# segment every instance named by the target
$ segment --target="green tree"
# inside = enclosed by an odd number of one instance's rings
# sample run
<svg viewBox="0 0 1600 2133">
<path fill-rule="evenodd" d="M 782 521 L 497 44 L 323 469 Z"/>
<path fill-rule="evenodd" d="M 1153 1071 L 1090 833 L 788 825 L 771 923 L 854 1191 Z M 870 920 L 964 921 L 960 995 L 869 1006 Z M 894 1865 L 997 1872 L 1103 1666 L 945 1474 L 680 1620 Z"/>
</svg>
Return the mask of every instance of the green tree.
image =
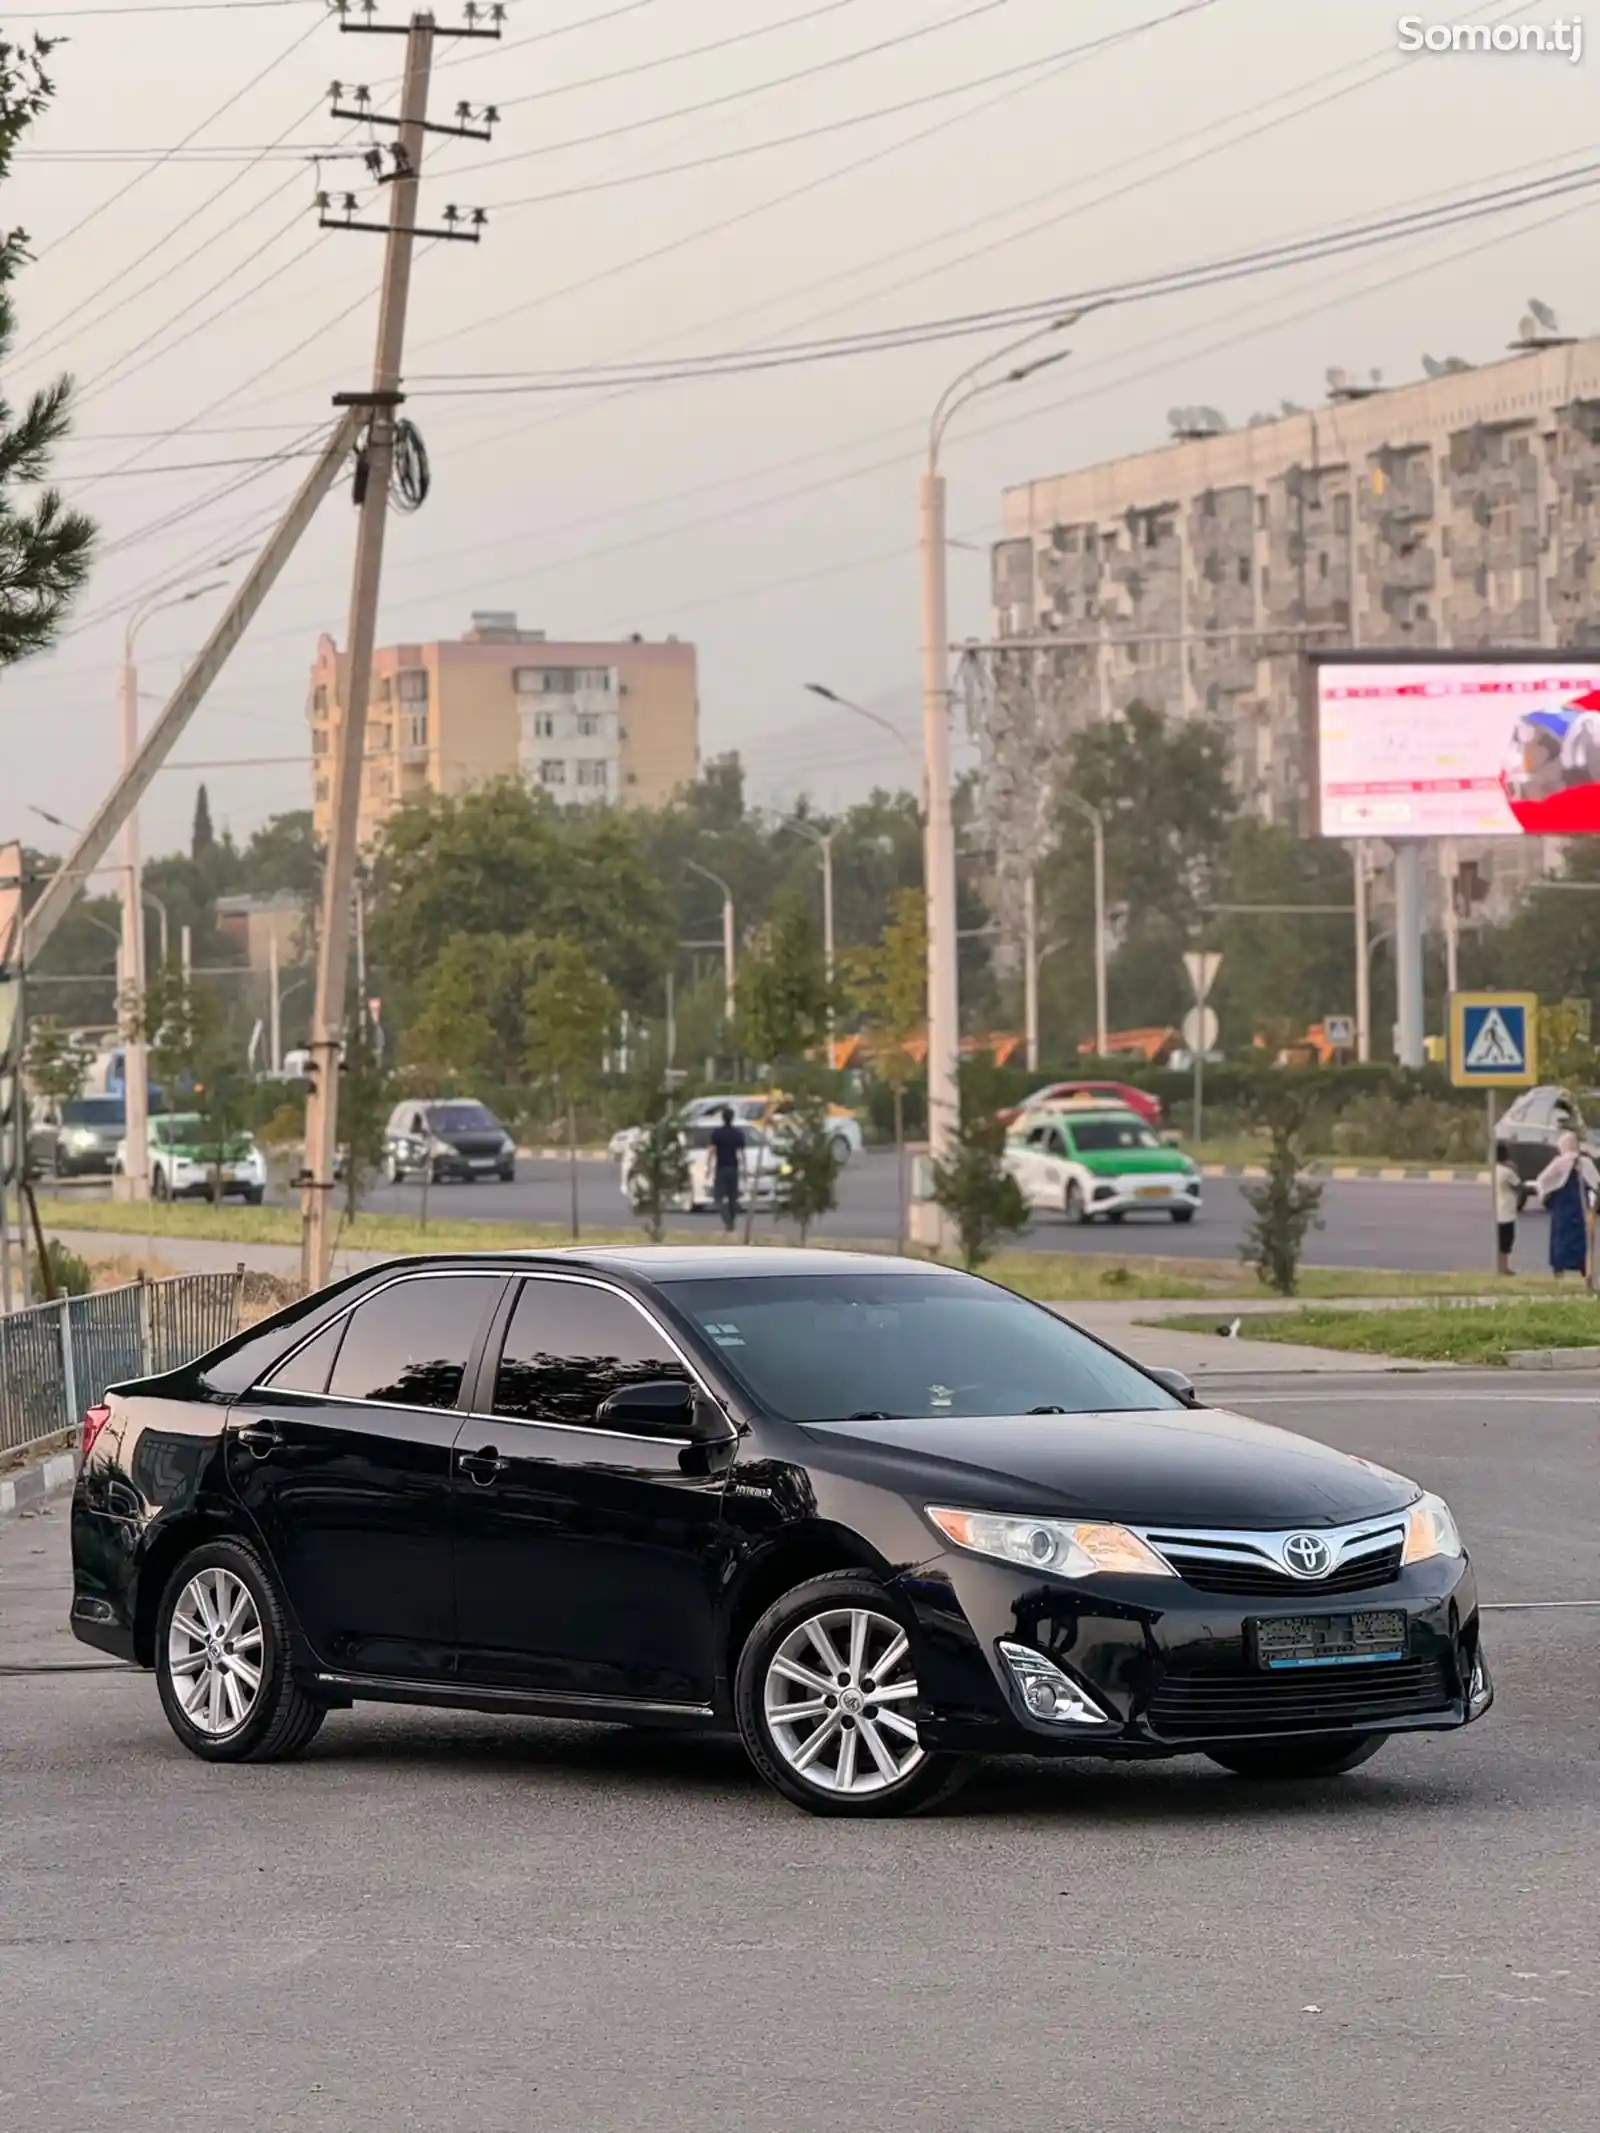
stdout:
<svg viewBox="0 0 1600 2133">
<path fill-rule="evenodd" d="M 529 1047 L 530 987 L 538 969 L 539 945 L 533 935 L 474 934 L 459 932 L 443 941 L 428 973 L 411 993 L 418 1011 L 406 1035 L 404 1054 L 409 1064 L 432 1070 L 437 1077 L 461 1083 L 478 1080 L 498 1091 L 514 1088 L 523 1078 Z"/>
<path fill-rule="evenodd" d="M 0 393 L 0 668 L 48 648 L 88 573 L 95 537 L 93 522 L 83 513 L 66 508 L 57 489 L 46 487 L 53 449 L 69 431 L 72 379 L 64 375 L 34 392 L 20 412 Z M 18 144 L 51 101 L 54 86 L 45 69 L 54 41 L 35 35 L 26 45 L 0 37 L 0 184 L 8 176 Z M 16 329 L 11 287 L 30 255 L 28 233 L 15 227 L 0 234 L 0 376 L 7 368 Z M 15 498 L 19 489 L 30 492 L 24 503 Z"/>
<path fill-rule="evenodd" d="M 81 1095 L 87 1075 L 89 1057 L 63 1025 L 47 1016 L 34 1023 L 28 1033 L 26 1067 L 28 1079 L 39 1096 L 57 1104 L 73 1100 Z"/>
<path fill-rule="evenodd" d="M 793 1068 L 826 1039 L 831 996 L 823 954 L 809 913 L 799 898 L 784 897 L 775 908 L 771 920 L 746 954 L 739 973 L 736 997 L 736 1021 L 741 1050 L 764 1066 Z"/>
<path fill-rule="evenodd" d="M 970 1272 L 990 1258 L 1001 1236 L 1021 1234 L 1029 1224 L 1029 1207 L 1016 1180 L 1009 1174 L 1004 1163 L 1005 1130 L 990 1110 L 964 1097 L 955 1150 L 950 1162 L 932 1161 L 933 1201 L 955 1226 L 963 1263 Z"/>
<path fill-rule="evenodd" d="M 838 1180 L 842 1166 L 835 1144 L 825 1099 L 808 1092 L 798 1098 L 787 1115 L 779 1149 L 782 1167 L 777 1181 L 776 1202 L 778 1214 L 796 1223 L 802 1248 L 813 1224 L 838 1208 Z"/>
<path fill-rule="evenodd" d="M 339 1126 L 344 1148 L 344 1186 L 346 1219 L 354 1221 L 367 1188 L 380 1172 L 384 1160 L 386 1124 L 395 1100 L 395 1077 L 385 1066 L 378 1031 L 362 1001 L 352 1014 L 341 1063 L 339 1099 Z"/>
<path fill-rule="evenodd" d="M 634 1150 L 629 1171 L 629 1190 L 633 1206 L 653 1242 L 660 1243 L 665 1233 L 667 1215 L 675 1201 L 687 1192 L 690 1183 L 689 1162 L 672 1092 L 663 1086 L 647 1097 L 643 1111 L 646 1122 L 641 1137 Z"/>
<path fill-rule="evenodd" d="M 1300 1258 L 1309 1229 L 1318 1227 L 1322 1188 L 1307 1175 L 1303 1144 L 1312 1119 L 1313 1095 L 1270 1073 L 1264 1078 L 1250 1108 L 1268 1136 L 1265 1180 L 1240 1186 L 1253 1217 L 1240 1251 L 1242 1262 L 1255 1268 L 1261 1282 L 1283 1296 L 1292 1296 L 1297 1290 Z"/>
<path fill-rule="evenodd" d="M 215 847 L 216 840 L 206 784 L 201 781 L 197 790 L 191 835 L 191 857 L 198 863 Z"/>
<path fill-rule="evenodd" d="M 1212 999 L 1227 1043 L 1242 1051 L 1256 1033 L 1278 1028 L 1295 1038 L 1330 1013 L 1353 1013 L 1355 998 L 1351 917 L 1337 913 L 1259 913 L 1227 915 L 1207 924 L 1204 944 L 1222 952 L 1222 968 Z M 1336 841 L 1302 837 L 1289 827 L 1243 816 L 1232 824 L 1217 878 L 1217 901 L 1245 904 L 1351 905 L 1352 887 L 1349 851 Z"/>
<path fill-rule="evenodd" d="M 528 991 L 529 1065 L 535 1073 L 549 1077 L 564 1107 L 569 1153 L 571 1232 L 575 1239 L 580 1233 L 578 1182 L 577 1115 L 579 1100 L 599 1076 L 600 1058 L 617 1020 L 617 997 L 609 981 L 595 968 L 590 952 L 580 941 L 559 937 L 544 951 L 543 966 Z"/>
<path fill-rule="evenodd" d="M 151 1076 L 166 1092 L 169 1109 L 178 1109 L 179 1102 L 199 1116 L 202 1128 L 195 1154 L 209 1166 L 212 1202 L 221 1203 L 221 1167 L 231 1156 L 250 1122 L 252 1089 L 240 1066 L 237 1048 L 229 1041 L 225 1021 L 215 994 L 197 985 L 176 962 L 159 970 L 135 1005 L 132 1020 L 148 1047 Z"/>
<path fill-rule="evenodd" d="M 926 1024 L 928 949 L 925 899 L 920 889 L 904 889 L 897 895 L 879 944 L 847 950 L 844 969 L 848 992 L 874 1040 L 873 1068 L 893 1091 L 897 1175 L 898 1245 L 903 1250 L 906 1241 L 907 1177 L 905 1123 L 905 1091 L 920 1069 L 909 1048 Z"/>
</svg>

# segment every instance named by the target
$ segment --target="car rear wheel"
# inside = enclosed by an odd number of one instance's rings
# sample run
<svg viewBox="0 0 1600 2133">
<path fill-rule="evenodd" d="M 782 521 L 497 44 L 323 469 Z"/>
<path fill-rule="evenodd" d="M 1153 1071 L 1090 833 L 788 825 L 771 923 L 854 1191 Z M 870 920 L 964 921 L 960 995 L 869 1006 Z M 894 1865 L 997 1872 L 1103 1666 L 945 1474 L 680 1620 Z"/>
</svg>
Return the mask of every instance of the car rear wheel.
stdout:
<svg viewBox="0 0 1600 2133">
<path fill-rule="evenodd" d="M 1087 1211 L 1081 1188 L 1075 1181 L 1069 1181 L 1065 1190 L 1063 1206 L 1064 1217 L 1069 1224 L 1080 1225 L 1087 1219 Z"/>
<path fill-rule="evenodd" d="M 969 1773 L 964 1762 L 923 1748 L 913 1714 L 919 1694 L 909 1630 L 896 1603 L 876 1578 L 847 1570 L 813 1578 L 782 1597 L 759 1619 L 740 1654 L 735 1685 L 736 1712 L 743 1742 L 759 1774 L 786 1799 L 819 1816 L 887 1817 L 929 1810 L 952 1796 Z"/>
<path fill-rule="evenodd" d="M 1285 1781 L 1333 1777 L 1352 1771 L 1372 1759 L 1384 1745 L 1387 1735 L 1343 1735 L 1329 1740 L 1253 1744 L 1208 1751 L 1208 1758 L 1237 1776 L 1254 1781 Z"/>
<path fill-rule="evenodd" d="M 195 1549 L 180 1562 L 170 1578 L 158 1614 L 155 1657 L 159 1692 L 168 1721 L 181 1743 L 200 1759 L 231 1762 L 282 1760 L 302 1752 L 320 1728 L 326 1709 L 306 1695 L 291 1673 L 285 1612 L 271 1573 L 253 1548 L 235 1540 L 218 1540 Z"/>
<path fill-rule="evenodd" d="M 163 1202 L 171 1200 L 172 1195 L 171 1188 L 166 1172 L 159 1165 L 153 1172 L 151 1183 L 151 1193 L 154 1200 Z"/>
<path fill-rule="evenodd" d="M 851 1140 L 843 1134 L 837 1134 L 831 1137 L 829 1145 L 833 1158 L 838 1165 L 843 1166 L 850 1161 L 853 1152 Z"/>
</svg>

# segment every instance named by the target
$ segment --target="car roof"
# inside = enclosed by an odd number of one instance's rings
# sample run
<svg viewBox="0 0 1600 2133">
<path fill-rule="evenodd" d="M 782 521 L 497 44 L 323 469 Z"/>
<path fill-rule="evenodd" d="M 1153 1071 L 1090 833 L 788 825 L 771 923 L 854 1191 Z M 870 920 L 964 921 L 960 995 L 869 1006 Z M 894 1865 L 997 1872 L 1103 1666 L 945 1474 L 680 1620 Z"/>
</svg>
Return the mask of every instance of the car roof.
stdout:
<svg viewBox="0 0 1600 2133">
<path fill-rule="evenodd" d="M 368 1272 L 489 1265 L 509 1271 L 584 1271 L 615 1274 L 653 1282 L 674 1282 L 689 1278 L 754 1279 L 834 1272 L 909 1274 L 939 1273 L 962 1279 L 957 1269 L 886 1253 L 759 1246 L 639 1245 L 557 1248 L 524 1251 L 450 1252 L 399 1255 Z"/>
</svg>

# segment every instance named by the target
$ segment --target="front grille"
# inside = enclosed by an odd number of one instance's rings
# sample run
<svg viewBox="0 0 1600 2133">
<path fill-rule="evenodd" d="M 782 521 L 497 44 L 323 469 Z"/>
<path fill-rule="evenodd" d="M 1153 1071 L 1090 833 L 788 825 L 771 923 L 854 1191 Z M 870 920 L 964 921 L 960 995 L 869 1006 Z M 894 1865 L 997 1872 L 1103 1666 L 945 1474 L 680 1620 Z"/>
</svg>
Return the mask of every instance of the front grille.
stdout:
<svg viewBox="0 0 1600 2133">
<path fill-rule="evenodd" d="M 1403 1543 L 1397 1541 L 1391 1546 L 1344 1562 L 1323 1579 L 1300 1581 L 1258 1560 L 1219 1561 L 1209 1557 L 1187 1555 L 1168 1547 L 1163 1551 L 1176 1573 L 1192 1587 L 1205 1592 L 1232 1595 L 1260 1595 L 1291 1602 L 1302 1596 L 1308 1598 L 1366 1590 L 1393 1582 L 1400 1572 Z"/>
<path fill-rule="evenodd" d="M 1151 1727 L 1163 1738 L 1197 1740 L 1320 1729 L 1360 1731 L 1372 1725 L 1447 1708 L 1453 1695 L 1443 1659 L 1437 1657 L 1273 1674 L 1268 1672 L 1230 1674 L 1195 1672 L 1168 1676 L 1157 1691 L 1148 1714 Z"/>
</svg>

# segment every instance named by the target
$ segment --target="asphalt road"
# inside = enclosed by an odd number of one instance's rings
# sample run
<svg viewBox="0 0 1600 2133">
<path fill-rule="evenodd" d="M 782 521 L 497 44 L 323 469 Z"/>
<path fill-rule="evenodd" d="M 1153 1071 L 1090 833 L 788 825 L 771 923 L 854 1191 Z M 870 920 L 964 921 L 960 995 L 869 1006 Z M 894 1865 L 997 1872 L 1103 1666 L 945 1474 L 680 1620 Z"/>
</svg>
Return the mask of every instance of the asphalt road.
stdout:
<svg viewBox="0 0 1600 2133">
<path fill-rule="evenodd" d="M 237 1771 L 192 1762 L 167 1733 L 149 1679 L 123 1671 L 49 1672 L 93 1657 L 66 1636 L 65 1514 L 0 1523 L 0 1704 L 0 2123 L 18 2133 L 303 2133 L 661 2133 L 872 2133 L 911 2120 L 926 2133 L 1191 2133 L 1243 2126 L 1352 2133 L 1588 2133 L 1600 2046 L 1600 1809 L 1594 1688 L 1600 1607 L 1526 1603 L 1600 1601 L 1594 1387 L 1461 1377 L 1251 1381 L 1240 1406 L 1405 1469 L 1449 1492 L 1476 1548 L 1489 1618 L 1498 1705 L 1467 1734 L 1401 1741 L 1349 1779 L 1270 1792 L 1247 1789 L 1205 1764 L 992 1766 L 949 1816 L 905 1824 L 831 1824 L 800 1816 L 758 1787 L 729 1743 L 417 1712 L 335 1714 L 302 1764 Z"/>
<path fill-rule="evenodd" d="M 1436 1271 L 1493 1270 L 1494 1246 L 1487 1187 L 1466 1184 L 1373 1181 L 1329 1182 L 1323 1198 L 1323 1227 L 1309 1238 L 1306 1258 L 1312 1264 Z M 1132 1216 L 1116 1227 L 1099 1223 L 1072 1228 L 1056 1215 L 1040 1215 L 1021 1244 L 1024 1249 L 1097 1253 L 1121 1257 L 1142 1253 L 1234 1260 L 1250 1217 L 1237 1180 L 1206 1180 L 1202 1214 L 1189 1226 L 1174 1225 L 1167 1216 Z M 514 1183 L 447 1184 L 429 1189 L 430 1211 L 452 1218 L 565 1223 L 571 1206 L 568 1168 L 560 1162 L 524 1160 Z M 897 1232 L 896 1166 L 891 1153 L 867 1151 L 848 1166 L 841 1179 L 840 1208 L 818 1228 L 821 1235 L 893 1242 Z M 579 1165 L 580 1218 L 585 1224 L 614 1227 L 628 1219 L 614 1165 L 588 1160 Z M 374 1210 L 418 1212 L 421 1204 L 421 1185 L 379 1187 L 369 1199 Z M 1546 1219 L 1540 1214 L 1524 1218 L 1521 1263 L 1530 1269 L 1542 1263 L 1546 1248 Z M 715 1233 L 715 1216 L 677 1217 L 674 1223 Z M 771 1219 L 761 1217 L 757 1234 L 773 1230 Z"/>
</svg>

